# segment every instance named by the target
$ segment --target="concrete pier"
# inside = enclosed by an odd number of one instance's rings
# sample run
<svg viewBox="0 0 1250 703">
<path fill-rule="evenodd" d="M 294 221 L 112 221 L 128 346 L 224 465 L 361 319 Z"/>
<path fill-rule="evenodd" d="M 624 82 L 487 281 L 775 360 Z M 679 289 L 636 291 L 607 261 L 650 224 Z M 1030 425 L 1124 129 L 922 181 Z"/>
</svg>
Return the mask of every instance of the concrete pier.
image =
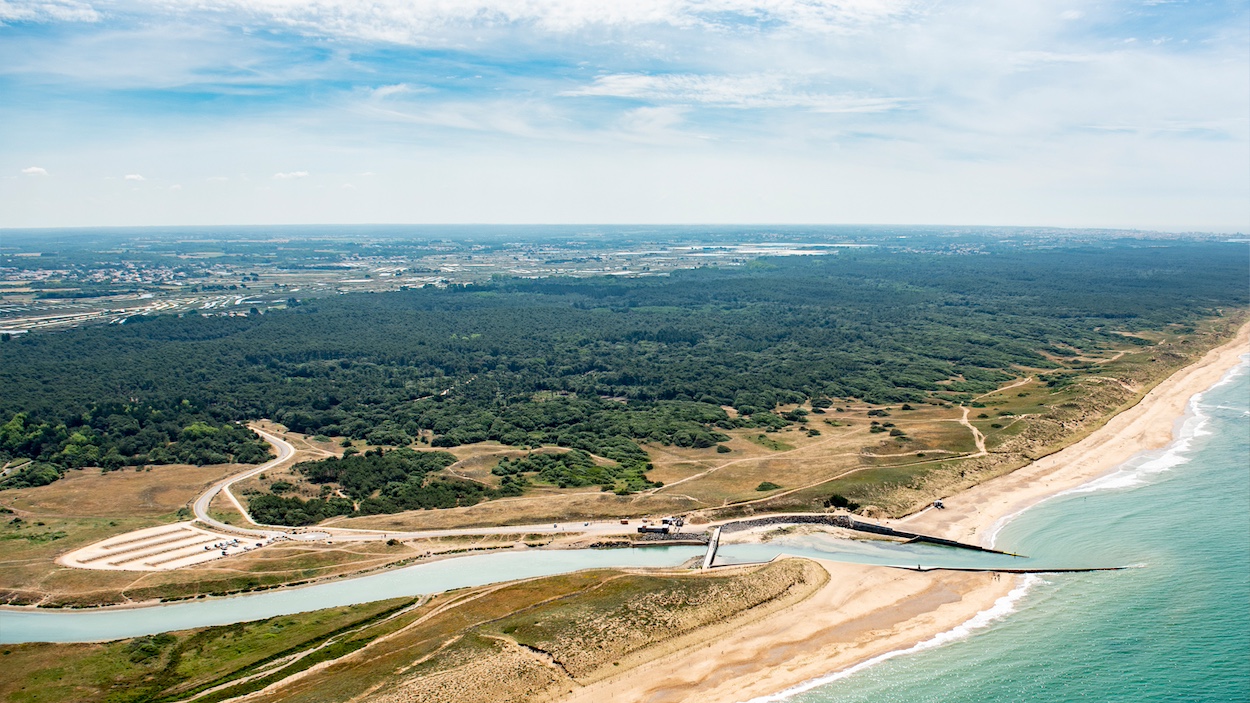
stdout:
<svg viewBox="0 0 1250 703">
<path fill-rule="evenodd" d="M 717 551 L 723 526 L 716 527 L 708 544 L 708 551 L 706 552 L 702 566 L 703 570 L 711 568 L 714 559 Z"/>
</svg>

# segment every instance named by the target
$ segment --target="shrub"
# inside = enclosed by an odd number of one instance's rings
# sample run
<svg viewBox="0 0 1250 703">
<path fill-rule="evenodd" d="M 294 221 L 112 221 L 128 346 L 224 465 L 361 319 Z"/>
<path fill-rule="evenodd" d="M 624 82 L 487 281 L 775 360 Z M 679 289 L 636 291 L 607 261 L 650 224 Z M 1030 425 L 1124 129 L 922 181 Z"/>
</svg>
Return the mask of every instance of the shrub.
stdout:
<svg viewBox="0 0 1250 703">
<path fill-rule="evenodd" d="M 824 502 L 825 507 L 829 507 L 853 511 L 859 509 L 860 505 L 839 494 L 833 494 L 829 499 Z"/>
<path fill-rule="evenodd" d="M 760 483 L 755 490 L 761 492 L 776 490 L 781 488 L 781 486 L 777 484 L 770 482 L 766 481 Z"/>
</svg>

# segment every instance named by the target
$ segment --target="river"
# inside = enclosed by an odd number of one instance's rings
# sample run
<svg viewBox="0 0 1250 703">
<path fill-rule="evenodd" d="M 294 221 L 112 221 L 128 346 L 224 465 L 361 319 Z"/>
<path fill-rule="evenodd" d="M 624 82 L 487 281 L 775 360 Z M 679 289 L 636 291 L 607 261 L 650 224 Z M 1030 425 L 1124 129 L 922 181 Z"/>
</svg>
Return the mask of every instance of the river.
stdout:
<svg viewBox="0 0 1250 703">
<path fill-rule="evenodd" d="M 719 562 L 758 561 L 782 552 L 864 563 L 935 566 L 999 566 L 1060 567 L 1141 565 L 1126 571 L 1030 576 L 999 607 L 963 627 L 904 652 L 759 700 L 816 703 L 1036 700 L 1057 701 L 1250 701 L 1250 430 L 1250 374 L 1245 363 L 1219 385 L 1195 399 L 1175 441 L 1168 449 L 1136 457 L 1111 475 L 1039 505 L 1008 523 L 997 536 L 997 548 L 1029 555 L 1025 560 L 931 546 L 839 541 L 817 535 L 781 539 L 762 545 L 725 545 Z M 703 552 L 702 548 L 678 546 L 642 549 L 509 552 L 469 556 L 300 588 L 131 609 L 0 612 L 0 641 L 94 641 L 218 624 L 595 567 L 674 566 Z"/>
</svg>

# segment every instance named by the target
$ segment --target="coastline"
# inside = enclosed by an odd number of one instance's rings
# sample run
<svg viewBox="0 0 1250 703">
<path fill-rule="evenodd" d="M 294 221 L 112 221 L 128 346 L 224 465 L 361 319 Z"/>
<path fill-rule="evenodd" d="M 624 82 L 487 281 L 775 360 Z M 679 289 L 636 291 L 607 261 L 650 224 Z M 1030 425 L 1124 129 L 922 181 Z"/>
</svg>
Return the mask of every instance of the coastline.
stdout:
<svg viewBox="0 0 1250 703">
<path fill-rule="evenodd" d="M 703 646 L 644 665 L 558 698 L 562 701 L 645 701 L 663 703 L 696 699 L 704 703 L 765 703 L 781 700 L 884 659 L 942 644 L 1009 613 L 1035 576 L 1004 578 L 982 573 L 932 572 L 919 573 L 886 567 L 820 562 L 831 574 L 829 584 L 813 596 L 764 622 L 752 623 Z M 945 499 L 946 511 L 927 510 L 889 523 L 937 536 L 990 546 L 999 527 L 1012 517 L 1045 500 L 1105 476 L 1142 453 L 1161 449 L 1172 443 L 1193 397 L 1214 386 L 1250 352 L 1250 326 L 1248 322 L 1228 341 L 1162 381 L 1133 405 L 1081 440 L 1013 472 L 978 485 Z"/>
<path fill-rule="evenodd" d="M 1036 578 L 947 571 L 918 572 L 904 569 L 813 560 L 829 573 L 829 582 L 808 598 L 777 609 L 763 618 L 724 623 L 621 673 L 553 698 L 564 701 L 706 701 L 712 703 L 774 703 L 895 656 L 941 645 L 1010 613 Z M 1171 375 L 1088 436 L 1059 451 L 1018 470 L 945 499 L 947 511 L 926 510 L 888 524 L 963 541 L 990 545 L 1000 524 L 1029 507 L 1109 475 L 1143 452 L 1180 445 L 1173 433 L 1192 415 L 1192 398 L 1219 383 L 1250 349 L 1250 326 L 1246 324 L 1229 341 Z"/>
<path fill-rule="evenodd" d="M 1007 474 L 977 485 L 943 500 L 947 508 L 943 511 L 927 510 L 886 524 L 898 524 L 927 534 L 990 546 L 998 523 L 1044 500 L 1104 476 L 1141 453 L 1162 449 L 1173 441 L 1177 423 L 1185 417 L 1191 399 L 1212 387 L 1241 362 L 1240 356 L 1250 352 L 1250 323 L 1245 323 L 1231 340 L 1207 352 L 1201 359 L 1169 376 L 1142 397 L 1138 403 L 1114 416 L 1103 426 L 1077 442 Z"/>
</svg>

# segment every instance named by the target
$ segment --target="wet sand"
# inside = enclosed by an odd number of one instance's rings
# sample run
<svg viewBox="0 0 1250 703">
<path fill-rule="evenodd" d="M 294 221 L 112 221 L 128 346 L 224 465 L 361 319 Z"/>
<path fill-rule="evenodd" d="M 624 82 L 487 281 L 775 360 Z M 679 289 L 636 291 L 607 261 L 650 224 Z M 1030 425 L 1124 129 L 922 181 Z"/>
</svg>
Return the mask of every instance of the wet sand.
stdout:
<svg viewBox="0 0 1250 703">
<path fill-rule="evenodd" d="M 813 596 L 760 622 L 748 623 L 699 646 L 676 652 L 560 697 L 559 701 L 582 701 L 735 703 L 765 697 L 893 651 L 905 649 L 957 627 L 997 605 L 1004 610 L 1019 578 L 984 573 L 918 572 L 874 566 L 821 562 L 831 575 L 830 582 Z M 908 530 L 988 546 L 996 525 L 1039 501 L 1102 476 L 1142 451 L 1161 449 L 1172 441 L 1177 421 L 1184 416 L 1191 398 L 1215 384 L 1250 351 L 1250 327 L 1248 323 L 1228 342 L 1163 381 L 1137 403 L 1082 440 L 1014 472 L 979 485 L 945 500 L 946 510 L 929 510 L 889 523 Z"/>
</svg>

